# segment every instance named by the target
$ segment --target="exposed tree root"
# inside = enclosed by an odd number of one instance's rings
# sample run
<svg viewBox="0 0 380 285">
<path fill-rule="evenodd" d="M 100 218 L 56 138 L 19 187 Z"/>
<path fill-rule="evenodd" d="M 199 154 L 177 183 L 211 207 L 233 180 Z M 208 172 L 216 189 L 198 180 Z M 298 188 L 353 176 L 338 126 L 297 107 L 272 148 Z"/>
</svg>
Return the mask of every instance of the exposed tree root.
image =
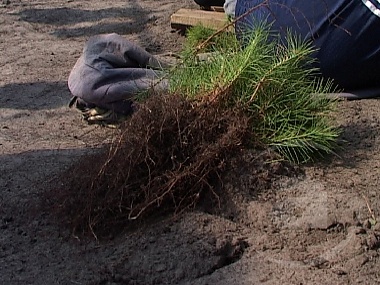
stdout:
<svg viewBox="0 0 380 285">
<path fill-rule="evenodd" d="M 212 178 L 220 177 L 226 162 L 242 145 L 245 137 L 249 131 L 248 118 L 242 111 L 229 108 L 221 108 L 218 104 L 208 103 L 194 104 L 179 96 L 157 95 L 148 99 L 122 128 L 120 134 L 105 152 L 82 160 L 70 172 L 75 174 L 72 178 L 65 181 L 61 193 L 65 196 L 60 198 L 60 213 L 69 218 L 69 222 L 75 230 L 90 231 L 95 235 L 104 233 L 119 226 L 153 213 L 159 209 L 170 209 L 174 211 L 180 211 L 195 204 L 203 191 L 213 191 Z"/>
</svg>

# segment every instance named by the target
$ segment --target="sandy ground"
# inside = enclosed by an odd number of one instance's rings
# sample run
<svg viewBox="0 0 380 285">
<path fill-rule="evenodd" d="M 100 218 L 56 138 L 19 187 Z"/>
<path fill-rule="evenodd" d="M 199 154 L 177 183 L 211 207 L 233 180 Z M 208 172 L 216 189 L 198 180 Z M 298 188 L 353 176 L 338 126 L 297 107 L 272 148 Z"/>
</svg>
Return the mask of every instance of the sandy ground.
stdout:
<svg viewBox="0 0 380 285">
<path fill-rule="evenodd" d="M 336 122 L 343 130 L 341 147 L 337 157 L 316 166 L 304 166 L 297 177 L 278 177 L 270 190 L 258 191 L 252 174 L 255 170 L 247 164 L 225 178 L 229 195 L 218 211 L 199 210 L 185 213 L 175 219 L 164 217 L 143 225 L 139 229 L 102 241 L 89 240 L 73 236 L 69 230 L 60 226 L 43 207 L 46 197 L 45 193 L 70 165 L 111 138 L 114 131 L 95 126 L 90 126 L 81 121 L 79 114 L 67 107 L 70 96 L 66 82 L 69 73 L 80 53 L 87 38 L 95 34 L 116 32 L 138 43 L 152 53 L 161 53 L 179 51 L 184 38 L 170 28 L 169 16 L 181 7 L 196 7 L 192 1 L 144 0 L 127 1 L 81 0 L 27 0 L 3 0 L 0 9 L 0 252 L 0 284 L 260 284 L 380 284 L 380 226 L 372 222 L 380 216 L 380 115 L 380 100 L 341 102 Z"/>
</svg>

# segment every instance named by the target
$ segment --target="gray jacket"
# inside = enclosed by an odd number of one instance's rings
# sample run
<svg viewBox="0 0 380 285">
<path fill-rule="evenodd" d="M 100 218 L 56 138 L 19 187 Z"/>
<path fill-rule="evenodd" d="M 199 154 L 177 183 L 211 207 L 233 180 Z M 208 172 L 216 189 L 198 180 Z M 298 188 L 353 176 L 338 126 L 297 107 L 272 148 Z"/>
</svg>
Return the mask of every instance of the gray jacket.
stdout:
<svg viewBox="0 0 380 285">
<path fill-rule="evenodd" d="M 104 35 L 98 35 L 90 38 L 84 48 L 83 53 L 77 61 L 68 78 L 68 86 L 73 96 L 76 96 L 86 103 L 90 105 L 112 110 L 124 114 L 128 114 L 131 110 L 131 99 L 140 92 L 151 89 L 158 90 L 164 90 L 168 88 L 168 83 L 166 79 L 161 79 L 164 75 L 163 69 L 165 66 L 152 55 L 137 45 L 116 34 L 106 34 Z"/>
</svg>

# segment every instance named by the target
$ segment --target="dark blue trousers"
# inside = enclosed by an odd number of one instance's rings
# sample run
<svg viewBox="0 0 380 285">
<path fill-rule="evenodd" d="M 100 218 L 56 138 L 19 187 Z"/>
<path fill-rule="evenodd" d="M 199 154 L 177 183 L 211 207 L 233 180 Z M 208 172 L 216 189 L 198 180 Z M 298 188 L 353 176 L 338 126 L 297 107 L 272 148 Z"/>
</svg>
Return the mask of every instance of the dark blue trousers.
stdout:
<svg viewBox="0 0 380 285">
<path fill-rule="evenodd" d="M 311 40 L 317 49 L 315 56 L 319 60 L 317 64 L 323 76 L 334 79 L 339 86 L 347 90 L 368 89 L 380 89 L 380 17 L 375 14 L 380 15 L 380 3 L 376 0 L 367 1 L 363 0 L 271 0 L 267 1 L 259 0 L 238 0 L 236 7 L 236 16 L 242 15 L 256 5 L 265 2 L 263 6 L 253 11 L 246 17 L 239 21 L 236 25 L 237 32 L 246 31 L 258 20 L 265 20 L 272 25 L 272 29 L 280 34 L 285 39 L 286 30 L 290 30 L 306 40 Z"/>
</svg>

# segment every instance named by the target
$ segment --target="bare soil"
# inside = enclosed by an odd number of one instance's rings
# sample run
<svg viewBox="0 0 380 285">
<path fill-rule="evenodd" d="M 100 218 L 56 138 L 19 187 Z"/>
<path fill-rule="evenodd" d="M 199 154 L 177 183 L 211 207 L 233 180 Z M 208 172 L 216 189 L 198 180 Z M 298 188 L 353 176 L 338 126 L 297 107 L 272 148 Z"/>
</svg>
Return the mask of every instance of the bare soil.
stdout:
<svg viewBox="0 0 380 285">
<path fill-rule="evenodd" d="M 58 223 L 44 205 L 49 203 L 46 193 L 62 175 L 70 166 L 111 139 L 117 131 L 84 124 L 78 113 L 66 107 L 70 97 L 66 82 L 69 73 L 88 38 L 95 34 L 116 32 L 139 44 L 152 53 L 159 54 L 179 51 L 185 38 L 170 28 L 170 15 L 182 7 L 196 7 L 193 1 L 141 0 L 130 1 L 78 0 L 35 1 L 3 0 L 0 9 L 0 264 L 0 284 L 269 284 L 380 284 L 380 223 L 374 224 L 380 213 L 380 100 L 340 102 L 335 124 L 342 128 L 341 146 L 336 156 L 317 165 L 304 166 L 294 175 L 284 176 L 276 172 L 275 164 L 268 168 L 256 162 L 262 154 L 249 157 L 224 177 L 225 197 L 221 197 L 219 208 L 210 208 L 207 203 L 177 216 L 160 216 L 145 222 L 137 228 L 101 241 L 73 235 L 71 231 Z"/>
</svg>

